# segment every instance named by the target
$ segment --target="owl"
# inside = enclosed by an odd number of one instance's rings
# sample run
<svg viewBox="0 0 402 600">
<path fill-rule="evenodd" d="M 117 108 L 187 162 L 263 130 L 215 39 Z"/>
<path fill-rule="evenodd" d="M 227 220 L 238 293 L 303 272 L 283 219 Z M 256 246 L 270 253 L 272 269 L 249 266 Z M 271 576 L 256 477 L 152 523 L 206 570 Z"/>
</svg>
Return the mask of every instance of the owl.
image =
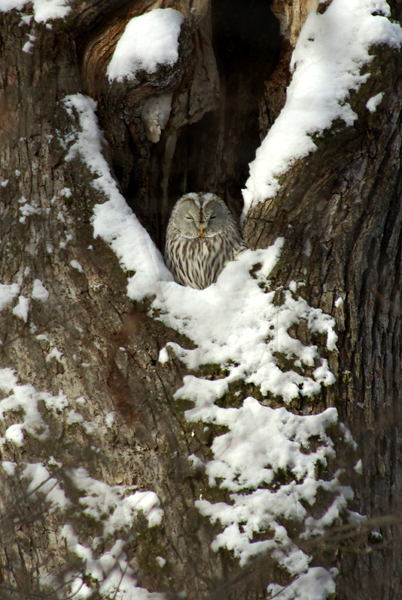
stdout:
<svg viewBox="0 0 402 600">
<path fill-rule="evenodd" d="M 199 289 L 203 289 L 214 283 L 228 261 L 233 260 L 246 246 L 242 239 L 236 222 L 225 203 L 216 195 L 209 193 L 188 193 L 178 200 L 174 207 L 168 223 L 166 236 L 165 261 L 178 283 Z"/>
</svg>

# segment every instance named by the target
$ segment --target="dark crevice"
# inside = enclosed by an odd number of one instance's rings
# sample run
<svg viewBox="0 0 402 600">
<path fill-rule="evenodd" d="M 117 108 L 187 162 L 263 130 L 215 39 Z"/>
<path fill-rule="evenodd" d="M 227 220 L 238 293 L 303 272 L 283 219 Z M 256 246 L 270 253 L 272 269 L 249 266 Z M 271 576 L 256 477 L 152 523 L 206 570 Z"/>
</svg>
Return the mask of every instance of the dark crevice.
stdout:
<svg viewBox="0 0 402 600">
<path fill-rule="evenodd" d="M 149 144 L 149 157 L 141 157 L 141 152 L 136 148 L 131 148 L 134 158 L 130 177 L 124 182 L 120 179 L 125 197 L 159 247 L 163 248 L 166 225 L 174 204 L 183 194 L 191 191 L 216 193 L 224 199 L 237 218 L 240 214 L 243 204 L 241 191 L 248 177 L 250 162 L 254 159 L 256 150 L 260 144 L 260 105 L 263 100 L 264 86 L 278 63 L 282 41 L 279 30 L 279 22 L 270 10 L 271 0 L 213 0 L 211 14 L 212 40 L 220 81 L 220 92 L 216 109 L 205 114 L 201 120 L 173 131 L 167 126 L 158 143 Z M 164 171 L 167 167 L 166 148 L 176 134 L 177 139 L 165 192 L 163 186 Z"/>
</svg>

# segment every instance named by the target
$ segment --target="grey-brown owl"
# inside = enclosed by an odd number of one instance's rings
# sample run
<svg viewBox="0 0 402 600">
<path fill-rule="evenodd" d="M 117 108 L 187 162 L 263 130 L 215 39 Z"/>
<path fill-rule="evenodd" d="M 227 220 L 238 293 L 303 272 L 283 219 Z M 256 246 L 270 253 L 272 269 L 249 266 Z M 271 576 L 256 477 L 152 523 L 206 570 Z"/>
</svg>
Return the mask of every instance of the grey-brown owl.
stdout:
<svg viewBox="0 0 402 600">
<path fill-rule="evenodd" d="M 228 261 L 233 260 L 237 254 L 246 248 L 241 236 L 236 222 L 225 203 L 216 195 L 209 193 L 189 193 L 178 200 L 174 207 L 168 224 L 166 237 L 165 256 L 166 264 L 173 274 L 177 282 L 198 289 L 203 289 L 214 283 Z"/>
</svg>

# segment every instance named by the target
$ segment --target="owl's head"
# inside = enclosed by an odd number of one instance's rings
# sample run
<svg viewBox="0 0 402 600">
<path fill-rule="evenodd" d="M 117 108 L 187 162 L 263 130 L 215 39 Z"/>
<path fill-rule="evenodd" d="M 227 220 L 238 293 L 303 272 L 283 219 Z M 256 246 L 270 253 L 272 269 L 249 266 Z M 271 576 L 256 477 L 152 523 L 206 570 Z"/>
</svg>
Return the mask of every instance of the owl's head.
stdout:
<svg viewBox="0 0 402 600">
<path fill-rule="evenodd" d="M 213 237 L 221 233 L 228 223 L 233 217 L 224 202 L 216 195 L 209 193 L 204 194 L 198 193 L 189 193 L 182 197 L 174 206 L 170 220 L 183 237 L 190 239 Z"/>
</svg>

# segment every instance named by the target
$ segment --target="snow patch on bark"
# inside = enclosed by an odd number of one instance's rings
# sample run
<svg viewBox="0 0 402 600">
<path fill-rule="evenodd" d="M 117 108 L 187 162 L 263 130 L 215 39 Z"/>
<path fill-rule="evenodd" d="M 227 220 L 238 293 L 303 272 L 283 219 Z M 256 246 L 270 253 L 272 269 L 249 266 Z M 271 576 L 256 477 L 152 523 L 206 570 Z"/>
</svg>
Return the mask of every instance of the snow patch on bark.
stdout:
<svg viewBox="0 0 402 600">
<path fill-rule="evenodd" d="M 161 524 L 164 511 L 160 508 L 160 502 L 156 494 L 150 491 L 136 491 L 128 496 L 126 486 L 112 486 L 90 477 L 85 468 L 71 470 L 70 476 L 76 488 L 85 493 L 80 499 L 80 504 L 85 507 L 82 513 L 102 523 L 103 529 L 103 537 L 107 538 L 120 529 L 129 529 L 137 512 L 142 511 L 147 519 L 149 528 Z"/>
<path fill-rule="evenodd" d="M 28 3 L 32 1 L 34 14 L 34 18 L 38 23 L 61 18 L 62 19 L 66 17 L 71 11 L 71 7 L 68 6 L 70 0 L 0 0 L 0 12 L 8 12 L 14 9 L 18 10 L 22 10 Z M 30 17 L 26 16 L 26 21 Z M 31 51 L 30 50 L 23 50 L 26 52 Z"/>
<path fill-rule="evenodd" d="M 129 565 L 124 549 L 125 541 L 118 539 L 110 550 L 95 559 L 92 549 L 86 547 L 81 544 L 71 525 L 65 525 L 62 530 L 61 535 L 66 540 L 67 548 L 85 562 L 86 567 L 85 574 L 100 583 L 99 592 L 102 598 L 117 598 L 121 600 L 165 600 L 165 594 L 151 593 L 143 588 L 137 587 L 136 582 L 133 576 L 133 571 Z M 83 581 L 81 574 L 71 573 L 70 585 L 72 594 L 76 597 L 87 597 L 93 592 Z"/>
<path fill-rule="evenodd" d="M 253 557 L 267 551 L 274 552 L 276 560 L 293 576 L 302 574 L 307 570 L 310 559 L 291 539 L 281 521 L 304 522 L 305 532 L 302 537 L 320 534 L 339 517 L 342 510 L 346 509 L 347 501 L 353 499 L 353 492 L 350 487 L 342 486 L 339 479 L 343 471 L 337 471 L 329 481 L 316 477 L 317 466 L 328 467 L 330 460 L 335 457 L 334 444 L 326 430 L 337 423 L 338 417 L 336 408 L 330 408 L 318 415 L 302 416 L 291 413 L 284 408 L 272 409 L 249 397 L 244 400 L 242 407 L 224 409 L 217 406 L 210 407 L 209 414 L 199 415 L 204 422 L 227 427 L 228 432 L 215 438 L 212 447 L 214 459 L 205 464 L 210 486 L 218 486 L 230 491 L 230 502 L 220 502 L 212 503 L 206 500 L 197 500 L 196 505 L 204 516 L 208 516 L 214 524 L 218 520 L 223 530 L 217 537 L 211 547 L 216 551 L 225 547 L 233 551 L 243 566 Z M 320 488 L 336 497 L 321 518 L 315 520 L 308 516 L 305 504 L 314 505 Z M 277 476 L 281 473 L 289 473 L 290 482 L 278 485 Z M 265 532 L 267 539 L 255 541 L 254 536 Z M 313 437 L 318 444 L 313 450 L 310 445 Z"/>
<path fill-rule="evenodd" d="M 184 385 L 175 396 L 194 400 L 198 405 L 211 404 L 227 392 L 231 383 L 241 380 L 258 385 L 263 395 L 270 393 L 283 397 L 286 403 L 299 396 L 310 396 L 318 393 L 323 385 L 331 385 L 335 380 L 325 359 L 321 359 L 316 345 L 306 346 L 289 334 L 289 329 L 305 321 L 311 332 L 325 334 L 327 350 L 335 351 L 337 338 L 334 328 L 334 320 L 319 309 L 314 309 L 297 295 L 298 286 L 293 282 L 297 294 L 285 289 L 283 304 L 274 304 L 274 292 L 269 290 L 269 275 L 280 257 L 284 239 L 279 239 L 268 249 L 242 252 L 237 260 L 229 263 L 221 273 L 216 283 L 201 291 L 177 284 L 166 267 L 160 253 L 121 195 L 102 154 L 102 135 L 98 127 L 95 113 L 96 102 L 79 94 L 66 98 L 65 103 L 72 116 L 73 107 L 77 112 L 82 129 L 71 134 L 67 160 L 71 160 L 79 154 L 96 178 L 92 184 L 111 200 L 95 206 L 93 220 L 95 236 L 99 235 L 108 242 L 119 258 L 124 269 L 136 271 L 129 281 L 127 293 L 134 300 L 141 300 L 148 296 L 154 296 L 151 312 L 166 324 L 192 339 L 197 346 L 195 350 L 187 350 L 173 343 L 167 344 L 190 369 L 215 362 L 228 371 L 227 376 L 214 381 L 193 376 L 184 377 Z M 288 360 L 299 360 L 298 368 L 284 371 L 279 366 L 278 353 Z M 166 362 L 168 354 L 162 351 L 159 359 Z"/>
<path fill-rule="evenodd" d="M 37 300 L 42 302 L 46 302 L 47 301 L 49 297 L 49 293 L 45 286 L 43 284 L 41 280 L 37 279 L 34 280 L 33 288 L 31 296 L 32 299 Z"/>
<path fill-rule="evenodd" d="M 19 415 L 23 412 L 23 420 L 20 421 L 17 415 L 18 422 L 7 427 L 3 438 L 0 437 L 0 442 L 4 443 L 6 439 L 12 441 L 18 446 L 22 446 L 24 442 L 24 432 L 31 434 L 36 438 L 43 441 L 49 438 L 50 431 L 48 426 L 42 417 L 39 407 L 39 402 L 43 401 L 47 409 L 56 413 L 61 411 L 68 405 L 68 401 L 63 392 L 59 392 L 58 396 L 54 396 L 50 393 L 37 391 L 31 384 L 20 385 L 14 372 L 11 368 L 0 369 L 0 390 L 9 395 L 0 401 L 0 422 L 5 420 L 6 415 L 16 413 Z"/>
<path fill-rule="evenodd" d="M 330 595 L 335 593 L 335 584 L 334 579 L 338 574 L 338 570 L 334 568 L 328 571 L 320 567 L 313 567 L 299 577 L 288 586 L 281 586 L 277 584 L 271 584 L 268 586 L 269 598 L 275 598 L 275 600 L 326 600 Z"/>
<path fill-rule="evenodd" d="M 292 80 L 287 90 L 286 104 L 256 153 L 256 158 L 250 165 L 250 176 L 243 191 L 244 202 L 243 221 L 252 205 L 275 197 L 280 188 L 279 178 L 298 160 L 315 151 L 317 147 L 312 137 L 330 128 L 335 119 L 341 119 L 347 127 L 352 125 L 357 117 L 348 102 L 351 91 L 357 91 L 369 78 L 369 73 L 361 75 L 362 67 L 374 60 L 369 49 L 374 45 L 385 44 L 398 51 L 402 43 L 402 29 L 399 24 L 390 20 L 390 9 L 386 0 L 333 0 L 323 14 L 318 14 L 316 10 L 312 10 L 302 29 L 291 59 Z"/>
<path fill-rule="evenodd" d="M 60 485 L 57 479 L 51 476 L 47 468 L 41 463 L 28 463 L 24 468 L 22 472 L 22 478 L 29 479 L 30 483 L 27 489 L 27 493 L 34 498 L 40 494 L 45 500 L 51 504 L 50 513 L 54 512 L 58 509 L 64 511 L 71 504 Z"/>
<path fill-rule="evenodd" d="M 130 20 L 117 44 L 107 69 L 108 80 L 121 82 L 125 79 L 130 80 L 134 79 L 137 72 L 143 70 L 151 74 L 156 72 L 159 66 L 172 66 L 178 61 L 178 40 L 184 16 L 179 12 L 171 8 L 158 8 Z"/>
<path fill-rule="evenodd" d="M 74 95 L 64 100 L 72 121 L 78 116 L 79 124 L 65 139 L 68 161 L 79 155 L 94 176 L 93 185 L 105 194 L 107 201 L 94 207 L 94 236 L 100 235 L 116 253 L 122 267 L 136 273 L 128 281 L 127 293 L 134 301 L 152 297 L 150 315 L 185 335 L 195 343 L 195 349 L 187 349 L 172 341 L 160 351 L 159 361 L 164 365 L 174 353 L 191 371 L 212 363 L 217 371 L 214 379 L 196 374 L 185 376 L 175 398 L 194 401 L 194 407 L 185 413 L 189 421 L 228 427 L 228 433 L 216 437 L 212 445 L 213 459 L 204 465 L 212 487 L 216 485 L 229 492 L 230 502 L 213 502 L 200 498 L 197 505 L 203 515 L 220 524 L 222 530 L 213 542 L 213 549 L 229 548 L 243 565 L 252 557 L 267 552 L 293 577 L 292 585 L 282 589 L 291 590 L 294 599 L 306 599 L 305 590 L 313 590 L 312 597 L 323 600 L 334 587 L 332 571 L 308 566 L 311 559 L 291 538 L 286 527 L 287 518 L 305 525 L 305 537 L 320 532 L 338 518 L 353 495 L 352 489 L 341 484 L 341 471 L 336 471 L 325 480 L 317 475 L 319 465 L 326 467 L 335 457 L 334 445 L 328 430 L 336 425 L 344 442 L 353 445 L 349 431 L 337 421 L 337 411 L 333 407 L 318 415 L 295 415 L 284 407 L 276 409 L 264 405 L 252 397 L 246 397 L 240 407 L 222 408 L 214 403 L 228 393 L 241 394 L 244 383 L 253 384 L 267 400 L 288 403 L 296 398 L 311 397 L 335 381 L 326 358 L 322 358 L 316 345 L 302 343 L 296 333 L 300 325 L 312 335 L 321 335 L 327 354 L 336 351 L 335 321 L 320 310 L 311 307 L 299 294 L 304 283 L 292 281 L 288 289 L 271 290 L 270 274 L 281 257 L 283 239 L 279 239 L 268 249 L 255 251 L 247 250 L 224 268 L 216 283 L 201 291 L 178 285 L 166 268 L 161 255 L 121 195 L 102 153 L 102 137 L 95 114 L 96 103 L 81 95 Z M 314 504 L 319 489 L 326 491 L 331 499 L 319 518 L 311 521 L 305 506 Z M 283 484 L 277 476 L 285 471 L 291 480 Z M 193 466 L 204 462 L 192 455 Z"/>
<path fill-rule="evenodd" d="M 10 285 L 0 284 L 0 312 L 3 310 L 13 302 L 15 298 L 19 293 L 21 287 L 16 283 Z"/>
<path fill-rule="evenodd" d="M 140 512 L 144 515 L 150 527 L 160 526 L 164 514 L 158 497 L 154 492 L 138 490 L 136 486 L 110 485 L 103 481 L 92 478 L 84 468 L 68 468 L 50 455 L 46 462 L 18 463 L 4 461 L 0 463 L 6 476 L 21 479 L 26 493 L 25 502 L 33 501 L 36 506 L 44 504 L 49 514 L 56 513 L 61 526 L 58 534 L 65 538 L 69 549 L 79 557 L 87 561 L 84 569 L 85 574 L 97 580 L 101 597 L 109 598 L 111 594 L 122 600 L 131 600 L 135 597 L 147 600 L 162 600 L 163 595 L 150 593 L 145 589 L 137 587 L 124 552 L 125 541 L 119 538 L 119 534 L 131 532 Z M 61 413 L 61 418 L 65 417 L 68 424 L 83 424 L 82 415 L 71 410 L 67 413 L 69 402 L 62 392 L 57 396 L 38 391 L 30 384 L 20 386 L 14 370 L 8 368 L 0 370 L 0 391 L 8 395 L 0 401 L 0 425 L 13 419 L 17 422 L 7 426 L 4 437 L 0 437 L 1 446 L 11 442 L 22 447 L 26 432 L 43 442 L 50 438 L 50 429 L 40 408 L 40 403 L 44 402 L 47 411 Z M 86 598 L 92 590 L 80 579 L 82 573 L 69 572 L 70 579 L 66 582 L 77 597 Z M 81 543 L 80 538 L 85 536 L 86 528 L 81 526 L 86 518 L 89 523 L 98 522 L 97 537 L 93 538 L 90 548 Z M 116 538 L 112 549 L 102 553 L 103 545 L 112 537 Z M 80 532 L 75 534 L 74 525 L 68 521 L 72 515 L 80 525 Z"/>
<path fill-rule="evenodd" d="M 366 108 L 372 113 L 376 112 L 376 111 L 378 107 L 381 103 L 384 96 L 383 92 L 380 93 L 372 97 L 368 100 L 366 104 Z"/>
</svg>

